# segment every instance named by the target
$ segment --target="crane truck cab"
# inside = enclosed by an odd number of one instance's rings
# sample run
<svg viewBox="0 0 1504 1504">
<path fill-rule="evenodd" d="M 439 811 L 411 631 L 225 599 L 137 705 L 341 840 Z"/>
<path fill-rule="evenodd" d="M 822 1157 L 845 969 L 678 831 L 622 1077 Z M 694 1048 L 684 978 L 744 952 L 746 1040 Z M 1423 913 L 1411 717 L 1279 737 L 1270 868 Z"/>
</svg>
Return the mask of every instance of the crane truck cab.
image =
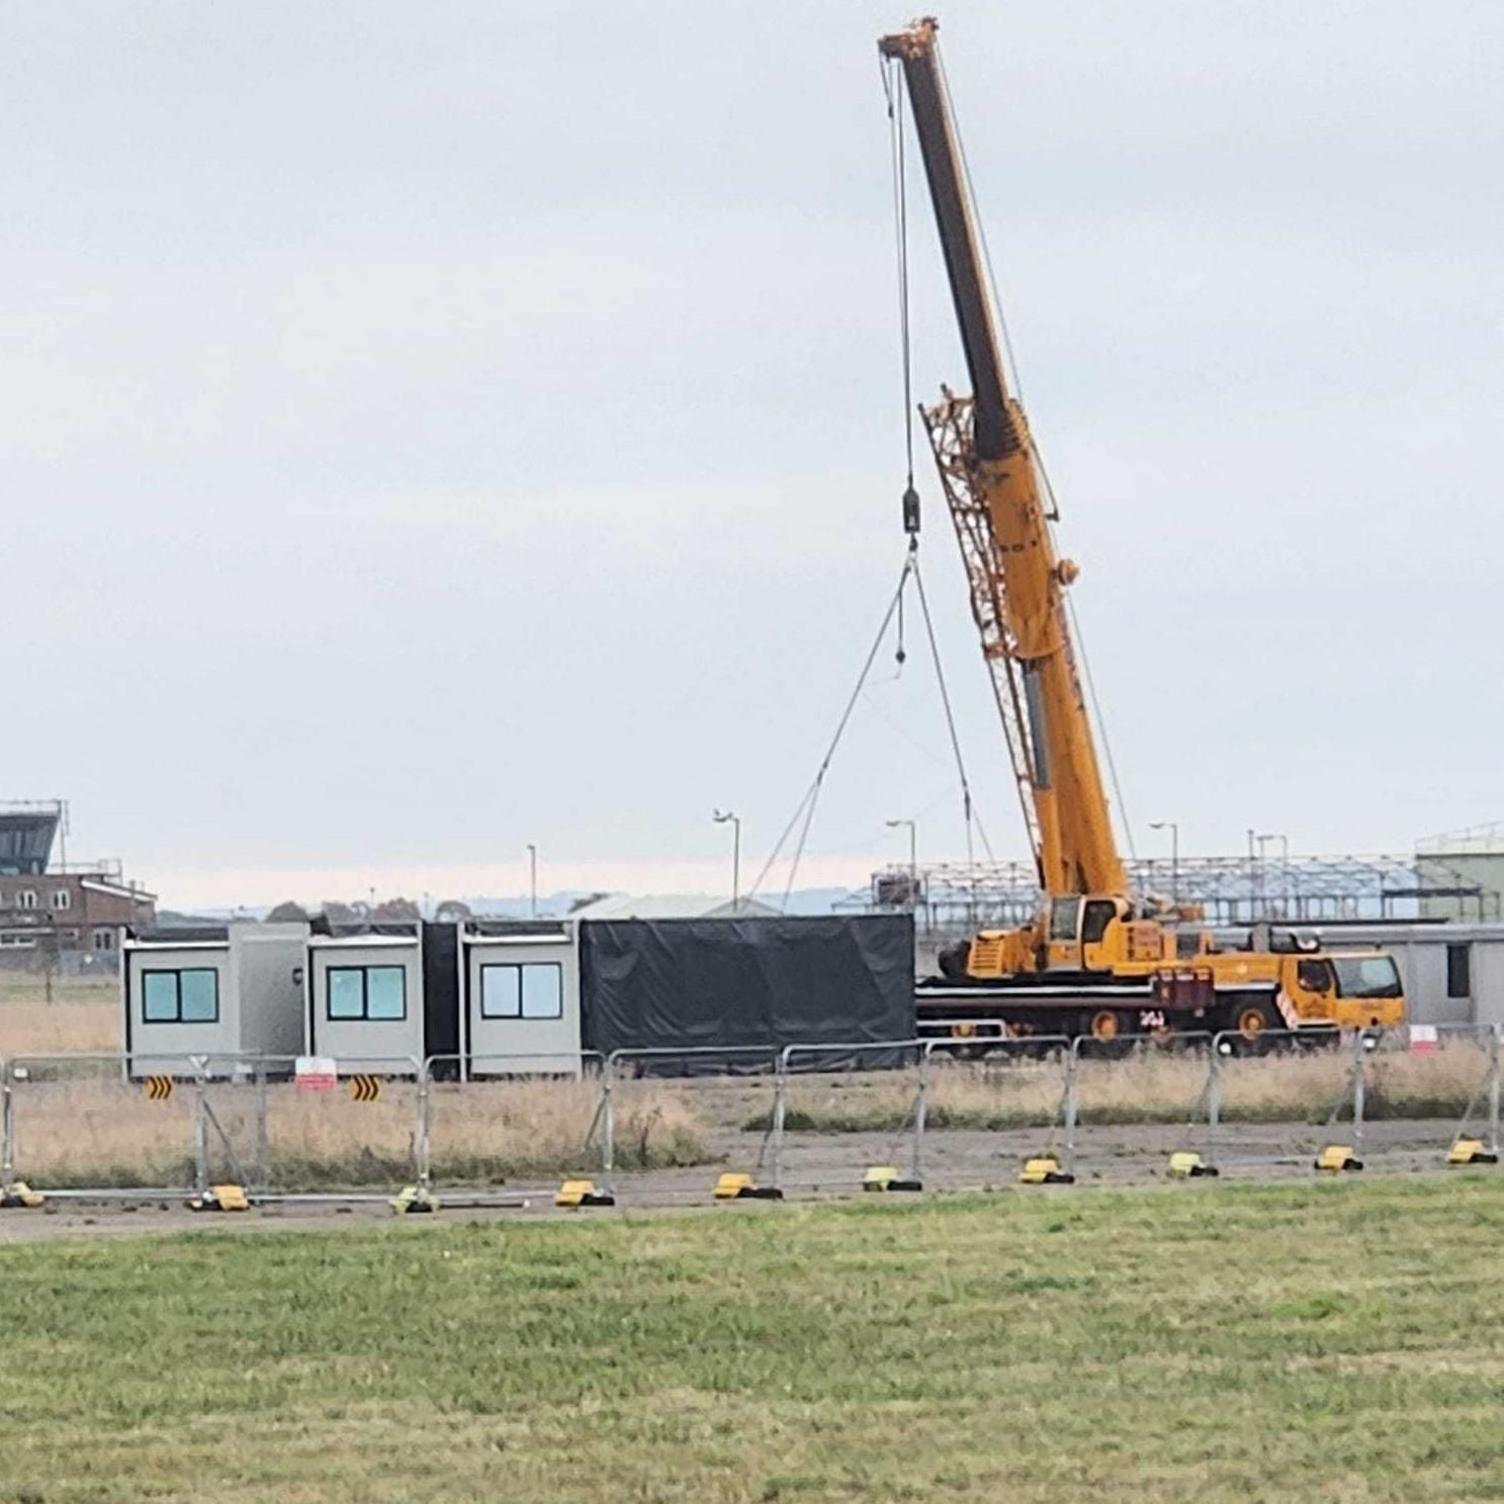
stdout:
<svg viewBox="0 0 1504 1504">
<path fill-rule="evenodd" d="M 1304 948 L 1295 950 L 1210 951 L 1191 964 L 1162 968 L 1155 976 L 1155 997 L 1162 1006 L 1180 1012 L 1190 1009 L 1218 1031 L 1233 1031 L 1250 1041 L 1272 1030 L 1378 1030 L 1398 1027 L 1406 1021 L 1407 1009 L 1400 975 L 1393 957 L 1379 950 L 1320 951 Z"/>
</svg>

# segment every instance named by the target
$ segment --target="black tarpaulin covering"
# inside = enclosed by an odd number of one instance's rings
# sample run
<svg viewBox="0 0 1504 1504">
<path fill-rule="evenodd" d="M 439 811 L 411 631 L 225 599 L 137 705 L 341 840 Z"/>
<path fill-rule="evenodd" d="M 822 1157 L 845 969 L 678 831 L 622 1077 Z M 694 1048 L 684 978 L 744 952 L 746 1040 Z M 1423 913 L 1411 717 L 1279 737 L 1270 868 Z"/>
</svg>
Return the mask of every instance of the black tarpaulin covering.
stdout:
<svg viewBox="0 0 1504 1504">
<path fill-rule="evenodd" d="M 771 1053 L 792 1043 L 855 1044 L 913 1039 L 915 1027 L 912 923 L 907 916 L 855 916 L 847 917 L 584 921 L 580 927 L 583 1028 L 587 1047 L 607 1054 L 618 1049 L 765 1048 Z M 767 1069 L 767 1058 L 750 1054 L 701 1062 L 704 1069 Z M 842 1063 L 835 1055 L 791 1061 L 793 1069 L 831 1069 Z M 850 1055 L 849 1064 L 872 1066 L 897 1064 L 876 1050 Z M 691 1062 L 667 1059 L 654 1068 L 680 1074 Z"/>
</svg>

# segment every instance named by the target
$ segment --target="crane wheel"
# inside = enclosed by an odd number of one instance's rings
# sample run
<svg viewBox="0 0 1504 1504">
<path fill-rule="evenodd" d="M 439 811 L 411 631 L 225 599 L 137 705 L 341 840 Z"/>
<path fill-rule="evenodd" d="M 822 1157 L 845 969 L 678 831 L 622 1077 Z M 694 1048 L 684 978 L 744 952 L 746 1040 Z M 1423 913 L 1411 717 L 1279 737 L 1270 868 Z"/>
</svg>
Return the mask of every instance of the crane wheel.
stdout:
<svg viewBox="0 0 1504 1504">
<path fill-rule="evenodd" d="M 1240 1052 L 1251 1054 L 1263 1053 L 1275 1047 L 1276 1041 L 1268 1037 L 1270 1032 L 1282 1028 L 1282 1022 L 1271 1005 L 1261 1000 L 1238 1003 L 1233 1009 L 1232 1022 Z"/>
<path fill-rule="evenodd" d="M 1101 1057 L 1113 1058 L 1127 1053 L 1131 1045 L 1124 1036 L 1130 1030 L 1125 1016 L 1116 1009 L 1102 1008 L 1093 1011 L 1088 1017 L 1086 1031 L 1094 1047 L 1093 1053 Z"/>
</svg>

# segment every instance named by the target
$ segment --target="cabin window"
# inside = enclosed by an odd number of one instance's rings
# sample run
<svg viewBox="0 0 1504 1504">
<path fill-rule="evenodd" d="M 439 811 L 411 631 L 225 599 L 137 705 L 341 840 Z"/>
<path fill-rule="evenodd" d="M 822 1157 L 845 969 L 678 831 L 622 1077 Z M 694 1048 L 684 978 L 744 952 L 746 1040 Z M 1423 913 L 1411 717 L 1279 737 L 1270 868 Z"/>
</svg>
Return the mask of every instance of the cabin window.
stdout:
<svg viewBox="0 0 1504 1504">
<path fill-rule="evenodd" d="M 1447 998 L 1452 999 L 1468 999 L 1471 995 L 1470 943 L 1448 943 L 1447 948 Z"/>
<path fill-rule="evenodd" d="M 486 964 L 481 966 L 481 1017 L 488 1019 L 555 1020 L 563 1017 L 562 967 L 557 963 L 523 963 L 519 964 Z"/>
<path fill-rule="evenodd" d="M 1054 899 L 1051 910 L 1049 937 L 1051 941 L 1073 941 L 1078 937 L 1082 900 L 1078 897 Z"/>
<path fill-rule="evenodd" d="M 142 974 L 142 1015 L 144 1023 L 212 1023 L 218 1021 L 218 971 L 212 968 L 146 969 Z"/>
<path fill-rule="evenodd" d="M 403 966 L 375 965 L 330 967 L 326 974 L 327 1017 L 331 1021 L 403 1021 L 406 1017 L 406 970 Z"/>
</svg>

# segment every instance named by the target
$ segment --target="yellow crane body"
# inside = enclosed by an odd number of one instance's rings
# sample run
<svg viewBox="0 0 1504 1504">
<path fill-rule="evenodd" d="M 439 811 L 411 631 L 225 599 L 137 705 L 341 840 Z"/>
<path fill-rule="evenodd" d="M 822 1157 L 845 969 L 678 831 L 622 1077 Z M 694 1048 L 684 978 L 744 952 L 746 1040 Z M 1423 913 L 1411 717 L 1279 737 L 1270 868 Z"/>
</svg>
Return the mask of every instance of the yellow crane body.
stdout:
<svg viewBox="0 0 1504 1504">
<path fill-rule="evenodd" d="M 969 397 L 950 392 L 922 412 L 966 570 L 972 608 L 1005 734 L 1045 903 L 1034 922 L 1018 929 L 984 930 L 941 962 L 951 981 L 1015 985 L 1071 979 L 1106 986 L 1107 1002 L 1092 1002 L 1088 1017 L 1094 1033 L 1185 1012 L 1201 1028 L 1232 1019 L 1269 1028 L 1340 1022 L 1369 1027 L 1403 1021 L 1404 1002 L 1393 961 L 1386 957 L 1313 955 L 1308 948 L 1222 951 L 1200 924 L 1201 910 L 1131 893 L 1116 839 L 1078 666 L 1065 594 L 1079 570 L 1056 550 L 1047 483 L 1022 405 L 1009 384 L 983 246 L 937 48 L 937 22 L 927 17 L 879 40 L 880 54 L 901 69 L 925 171 L 971 386 Z M 1012 1011 L 1035 1021 L 1057 1017 L 1047 1008 L 1022 1003 Z M 990 992 L 984 1005 L 996 1014 L 1009 1006 L 1007 992 Z M 1121 986 L 1133 1007 L 1111 1002 L 1111 986 Z"/>
</svg>

